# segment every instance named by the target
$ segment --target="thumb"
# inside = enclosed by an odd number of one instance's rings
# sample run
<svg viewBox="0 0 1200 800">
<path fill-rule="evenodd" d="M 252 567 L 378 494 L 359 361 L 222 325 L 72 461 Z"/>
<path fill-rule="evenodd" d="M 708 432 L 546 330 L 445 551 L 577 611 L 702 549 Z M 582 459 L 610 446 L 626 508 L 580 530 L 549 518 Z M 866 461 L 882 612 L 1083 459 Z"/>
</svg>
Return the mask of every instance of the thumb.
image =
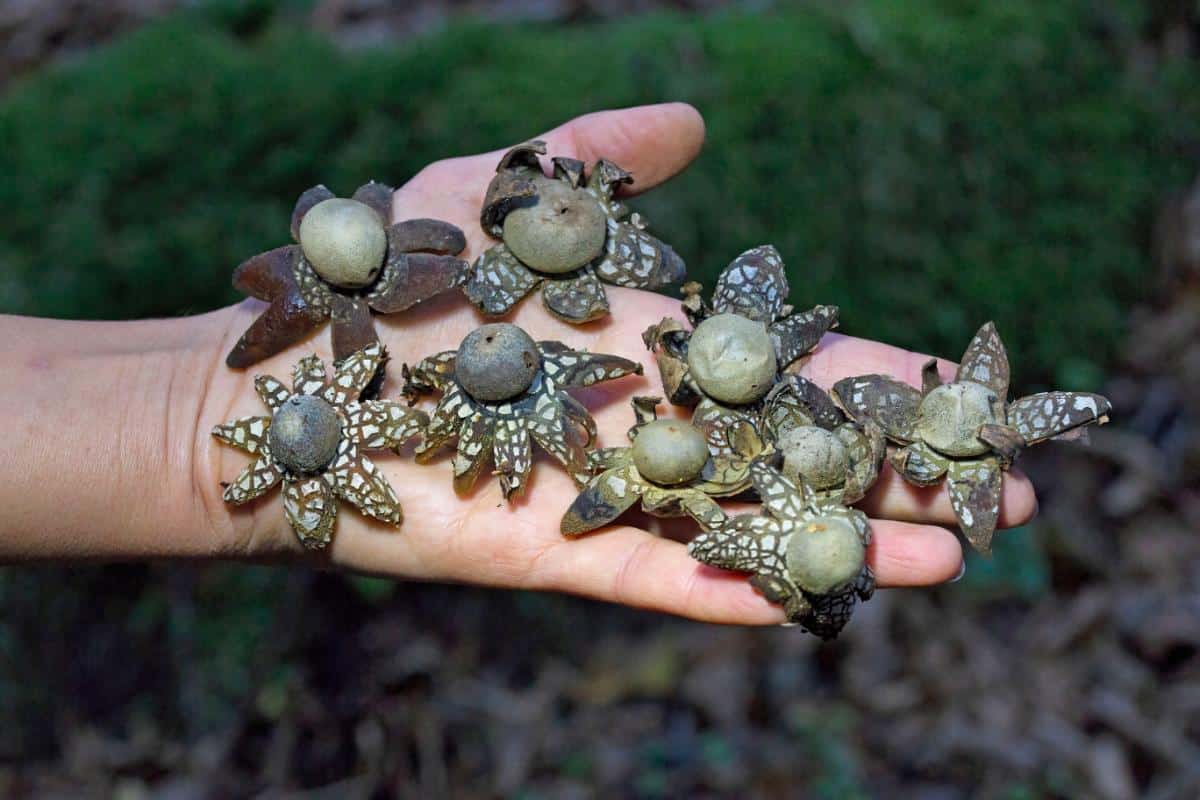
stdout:
<svg viewBox="0 0 1200 800">
<path fill-rule="evenodd" d="M 600 158 L 607 158 L 633 174 L 635 183 L 627 189 L 632 194 L 652 188 L 680 172 L 698 155 L 705 139 L 705 125 L 700 113 L 690 104 L 675 102 L 590 113 L 573 119 L 535 138 L 545 140 L 549 155 L 571 157 L 590 162 Z M 502 155 L 508 147 L 477 155 L 448 159 L 431 164 L 395 193 L 393 203 L 393 220 L 430 216 L 445 219 L 463 227 L 472 240 L 486 188 Z"/>
</svg>

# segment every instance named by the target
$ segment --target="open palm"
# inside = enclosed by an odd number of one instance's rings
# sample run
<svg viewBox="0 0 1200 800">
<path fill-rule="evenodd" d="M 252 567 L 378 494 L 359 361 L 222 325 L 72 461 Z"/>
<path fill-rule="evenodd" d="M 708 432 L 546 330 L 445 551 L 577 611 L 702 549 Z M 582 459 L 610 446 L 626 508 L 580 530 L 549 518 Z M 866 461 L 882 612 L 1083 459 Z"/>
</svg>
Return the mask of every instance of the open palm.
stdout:
<svg viewBox="0 0 1200 800">
<path fill-rule="evenodd" d="M 555 462 L 539 455 L 526 494 L 506 504 L 497 481 L 485 474 L 470 493 L 460 496 L 453 491 L 448 457 L 425 466 L 383 453 L 375 459 L 404 505 L 405 521 L 399 531 L 342 508 L 330 550 L 321 556 L 351 570 L 418 579 L 461 581 L 496 586 L 569 592 L 710 621 L 762 624 L 783 622 L 783 612 L 757 594 L 741 576 L 713 569 L 691 559 L 680 541 L 662 535 L 658 522 L 633 517 L 644 526 L 614 526 L 578 540 L 564 540 L 558 521 L 579 490 Z M 539 340 L 558 340 L 570 346 L 627 357 L 645 364 L 646 375 L 623 378 L 576 394 L 595 416 L 602 446 L 626 445 L 625 432 L 634 422 L 629 402 L 634 395 L 663 394 L 654 363 L 641 342 L 641 331 L 664 316 L 679 316 L 679 300 L 643 291 L 606 286 L 614 313 L 599 322 L 573 327 L 547 314 L 536 295 L 522 302 L 509 319 Z M 589 161 L 605 156 L 634 174 L 634 192 L 651 188 L 683 169 L 698 153 L 704 138 L 703 120 L 690 105 L 669 104 L 587 114 L 543 135 L 550 153 Z M 945 488 L 919 489 L 904 483 L 887 468 L 861 507 L 873 516 L 874 542 L 868 555 L 881 587 L 943 582 L 959 572 L 962 556 L 957 537 L 943 526 L 955 523 Z M 394 220 L 431 216 L 452 222 L 467 232 L 468 248 L 463 257 L 472 260 L 493 243 L 482 231 L 478 219 L 484 192 L 503 150 L 442 161 L 427 167 L 394 195 Z M 246 457 L 205 438 L 197 478 L 214 526 L 243 553 L 255 557 L 301 552 L 285 520 L 278 491 L 242 508 L 224 508 L 218 481 L 232 478 Z M 484 321 L 460 294 L 450 293 L 398 315 L 376 317 L 376 328 L 393 361 L 382 396 L 396 397 L 400 388 L 398 365 L 456 347 L 464 336 Z M 866 340 L 830 333 L 800 371 L 826 389 L 843 376 L 887 372 L 918 386 L 924 356 Z M 197 434 L 226 419 L 262 412 L 249 375 L 220 365 L 209 380 Z M 1007 475 L 1000 527 L 1024 523 L 1037 506 L 1029 482 L 1015 470 Z M 331 361 L 329 330 L 320 328 L 309 340 L 256 366 L 251 372 L 287 377 L 296 359 L 312 351 Z M 212 356 L 219 361 L 263 308 L 256 300 L 212 314 L 227 333 Z M 953 364 L 940 364 L 947 380 L 953 376 Z M 686 414 L 685 410 L 663 408 L 662 413 Z"/>
</svg>

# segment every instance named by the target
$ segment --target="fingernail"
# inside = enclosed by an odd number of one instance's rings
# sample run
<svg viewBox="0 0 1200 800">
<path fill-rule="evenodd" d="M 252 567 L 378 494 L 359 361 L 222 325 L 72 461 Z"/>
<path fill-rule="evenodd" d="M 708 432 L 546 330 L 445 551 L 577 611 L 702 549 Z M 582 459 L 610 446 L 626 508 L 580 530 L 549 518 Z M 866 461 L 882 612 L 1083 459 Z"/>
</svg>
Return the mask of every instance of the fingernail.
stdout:
<svg viewBox="0 0 1200 800">
<path fill-rule="evenodd" d="M 955 583 L 960 581 L 964 577 L 966 569 L 966 564 L 964 559 L 960 566 L 960 568 L 956 576 L 949 580 L 948 583 Z"/>
</svg>

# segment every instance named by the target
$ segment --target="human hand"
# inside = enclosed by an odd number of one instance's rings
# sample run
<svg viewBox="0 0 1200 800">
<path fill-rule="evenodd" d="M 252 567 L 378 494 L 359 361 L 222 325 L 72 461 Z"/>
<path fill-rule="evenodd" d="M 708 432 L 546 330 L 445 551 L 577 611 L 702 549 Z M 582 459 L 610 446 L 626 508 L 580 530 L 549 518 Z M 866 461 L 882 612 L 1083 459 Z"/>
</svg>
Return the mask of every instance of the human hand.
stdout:
<svg viewBox="0 0 1200 800">
<path fill-rule="evenodd" d="M 763 624 L 783 622 L 783 612 L 757 594 L 741 575 L 710 568 L 689 558 L 683 543 L 646 530 L 667 527 L 648 517 L 639 525 L 618 525 L 575 541 L 562 538 L 558 521 L 579 490 L 555 462 L 539 456 L 526 495 L 506 504 L 496 480 L 482 475 L 474 490 L 460 497 L 452 489 L 448 456 L 425 467 L 384 453 L 373 459 L 394 487 L 404 507 L 405 522 L 399 530 L 360 516 L 343 505 L 330 550 L 316 557 L 352 570 L 415 579 L 462 581 L 492 586 L 569 592 L 710 621 Z M 332 362 L 327 330 L 245 372 L 225 369 L 223 356 L 263 307 L 250 300 L 207 316 L 226 333 L 215 339 L 197 428 L 195 485 L 213 534 L 224 552 L 256 558 L 303 554 L 284 518 L 278 490 L 241 509 L 222 504 L 220 482 L 236 475 L 247 458 L 207 437 L 212 424 L 265 411 L 253 390 L 252 374 L 270 373 L 286 381 L 295 360 L 311 351 Z M 641 344 L 641 330 L 665 316 L 680 316 L 679 300 L 643 291 L 606 286 L 614 313 L 598 322 L 573 327 L 549 315 L 534 296 L 519 304 L 510 320 L 538 339 L 560 340 L 572 347 L 619 355 L 645 363 L 646 372 L 590 389 L 580 395 L 597 420 L 601 446 L 621 445 L 633 420 L 629 405 L 631 396 L 663 394 L 653 360 Z M 588 114 L 543 135 L 549 153 L 591 161 L 605 156 L 634 174 L 633 192 L 652 188 L 683 169 L 697 155 L 704 138 L 703 120 L 690 105 L 669 104 Z M 867 556 L 881 587 L 931 584 L 950 579 L 960 571 L 963 556 L 956 536 L 944 527 L 955 525 L 945 487 L 911 487 L 887 467 L 861 507 L 871 515 L 874 541 Z M 393 220 L 432 216 L 458 225 L 467 234 L 468 248 L 462 257 L 472 260 L 494 243 L 480 228 L 478 218 L 484 192 L 503 150 L 445 161 L 430 165 L 394 194 Z M 449 293 L 401 314 L 375 317 L 376 330 L 393 359 L 383 397 L 399 394 L 398 365 L 453 348 L 484 319 L 458 294 Z M 919 387 L 921 366 L 928 357 L 862 339 L 830 333 L 800 371 L 826 389 L 849 374 L 888 373 Z M 1023 524 L 1037 507 L 1029 481 L 1017 470 L 1007 473 L 1000 527 Z M 951 380 L 954 365 L 940 361 L 942 376 Z M 685 409 L 665 411 L 686 417 Z"/>
</svg>

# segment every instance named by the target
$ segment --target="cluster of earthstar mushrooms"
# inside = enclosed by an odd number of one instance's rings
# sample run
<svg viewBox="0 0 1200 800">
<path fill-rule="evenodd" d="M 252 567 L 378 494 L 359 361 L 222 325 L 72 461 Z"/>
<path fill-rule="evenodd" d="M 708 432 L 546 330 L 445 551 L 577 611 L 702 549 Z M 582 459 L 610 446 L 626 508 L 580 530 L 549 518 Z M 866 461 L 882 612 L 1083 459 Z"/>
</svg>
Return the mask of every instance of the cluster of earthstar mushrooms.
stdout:
<svg viewBox="0 0 1200 800">
<path fill-rule="evenodd" d="M 932 361 L 919 390 L 884 374 L 845 378 L 827 393 L 796 370 L 838 320 L 836 306 L 793 309 L 781 254 L 768 244 L 742 253 L 722 272 L 709 302 L 696 282 L 683 284 L 683 321 L 667 318 L 645 330 L 643 340 L 656 359 L 668 403 L 691 409 L 690 421 L 658 417 L 659 397 L 634 397 L 629 446 L 596 448 L 597 428 L 587 408 L 567 390 L 643 372 L 639 362 L 534 339 L 509 322 L 483 324 L 452 349 L 403 367 L 403 402 L 380 398 L 387 356 L 374 331 L 373 314 L 395 314 L 456 287 L 486 316 L 502 316 L 538 287 L 548 312 L 570 323 L 584 324 L 611 313 L 603 283 L 653 290 L 684 279 L 684 262 L 614 196 L 633 177 L 612 162 L 553 158 L 549 177 L 541 165 L 545 144 L 534 140 L 504 154 L 484 198 L 480 226 L 497 241 L 471 264 L 459 258 L 467 239 L 455 225 L 429 218 L 391 222 L 391 188 L 372 181 L 342 199 L 320 185 L 300 195 L 290 226 L 295 243 L 255 256 L 234 271 L 235 287 L 269 304 L 226 357 L 230 368 L 248 367 L 303 339 L 328 319 L 332 324 L 333 376 L 315 355 L 299 360 L 289 388 L 272 376 L 255 377 L 254 386 L 268 413 L 218 425 L 212 435 L 255 459 L 224 489 L 227 503 L 247 503 L 282 483 L 285 515 L 302 544 L 318 550 L 331 542 L 339 499 L 383 523 L 402 524 L 401 501 L 365 451 L 395 451 L 416 440 L 415 459 L 425 464 L 450 447 L 454 487 L 466 493 L 489 463 L 507 500 L 526 490 L 535 445 L 559 461 L 581 490 L 560 523 L 563 536 L 577 537 L 611 523 L 636 504 L 653 516 L 692 518 L 702 531 L 687 547 L 693 557 L 711 566 L 750 573 L 750 583 L 785 610 L 789 620 L 826 639 L 838 635 L 859 599 L 869 599 L 875 583 L 866 558 L 872 530 L 865 514 L 853 507 L 873 485 L 885 460 L 906 480 L 923 487 L 945 481 L 961 529 L 972 546 L 987 553 L 999 514 L 1003 473 L 1025 447 L 1046 439 L 1078 437 L 1087 425 L 1106 423 L 1110 403 L 1098 394 L 1047 392 L 1009 401 L 1009 360 L 992 323 L 983 326 L 968 346 L 953 382 L 943 384 Z M 719 503 L 722 498 L 756 501 L 760 512 L 729 516 Z M 426 393 L 439 396 L 431 414 L 412 408 Z"/>
</svg>

